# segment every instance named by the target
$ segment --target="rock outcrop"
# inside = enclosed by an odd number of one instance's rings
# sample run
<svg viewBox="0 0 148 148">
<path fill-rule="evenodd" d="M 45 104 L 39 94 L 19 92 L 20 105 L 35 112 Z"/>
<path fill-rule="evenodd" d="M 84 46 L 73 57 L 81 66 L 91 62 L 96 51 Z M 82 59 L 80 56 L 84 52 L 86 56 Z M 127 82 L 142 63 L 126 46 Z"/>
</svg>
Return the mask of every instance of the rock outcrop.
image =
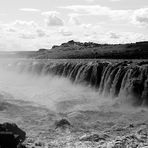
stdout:
<svg viewBox="0 0 148 148">
<path fill-rule="evenodd" d="M 0 124 L 0 147 L 3 148 L 19 148 L 17 147 L 21 148 L 24 146 L 22 145 L 21 145 L 24 141 L 26 137 L 26 133 L 17 126 L 16 124 L 12 123 L 2 123 L 4 124 Z"/>
<path fill-rule="evenodd" d="M 58 128 L 62 128 L 63 129 L 72 125 L 70 123 L 67 119 L 62 119 L 60 120 L 55 122 L 56 130 Z"/>
</svg>

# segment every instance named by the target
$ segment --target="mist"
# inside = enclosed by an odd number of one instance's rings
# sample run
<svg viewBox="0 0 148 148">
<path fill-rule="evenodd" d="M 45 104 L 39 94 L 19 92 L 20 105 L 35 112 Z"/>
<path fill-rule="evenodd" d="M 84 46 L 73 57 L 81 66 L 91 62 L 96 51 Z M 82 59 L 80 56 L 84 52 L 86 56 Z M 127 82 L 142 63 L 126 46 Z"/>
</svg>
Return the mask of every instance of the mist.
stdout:
<svg viewBox="0 0 148 148">
<path fill-rule="evenodd" d="M 63 78 L 55 76 L 48 75 L 48 76 L 36 76 L 29 73 L 22 73 L 20 74 L 16 72 L 4 70 L 2 68 L 0 71 L 0 91 L 1 93 L 10 94 L 14 97 L 8 99 L 27 101 L 31 102 L 35 105 L 42 105 L 49 109 L 56 111 L 65 111 L 68 109 L 74 109 L 74 107 L 78 109 L 86 108 L 86 105 L 89 109 L 93 108 L 94 110 L 94 104 L 97 109 L 97 105 L 94 103 L 99 100 L 100 104 L 104 103 L 105 103 L 104 99 L 103 98 L 101 103 L 101 98 L 99 98 L 99 93 L 95 90 L 94 90 L 90 87 L 88 87 L 76 84 L 72 84 L 72 82 L 66 78 Z"/>
<path fill-rule="evenodd" d="M 74 83 L 68 78 L 64 78 L 63 76 L 59 76 L 48 73 L 46 74 L 43 73 L 39 74 L 32 72 L 28 70 L 29 64 L 24 67 L 24 71 L 20 71 L 21 67 L 20 62 L 15 63 L 15 60 L 1 60 L 0 73 L 0 93 L 3 94 L 3 92 L 6 96 L 10 95 L 9 100 L 14 101 L 16 104 L 15 100 L 24 101 L 28 102 L 32 105 L 36 105 L 43 106 L 47 108 L 56 112 L 67 112 L 81 110 L 105 110 L 109 111 L 113 110 L 125 112 L 126 111 L 131 111 L 131 110 L 135 111 L 134 107 L 124 99 L 124 95 L 123 93 L 122 98 L 118 97 L 113 97 L 110 95 L 101 95 L 99 92 L 99 88 L 95 88 L 90 85 L 87 85 L 79 83 Z"/>
</svg>

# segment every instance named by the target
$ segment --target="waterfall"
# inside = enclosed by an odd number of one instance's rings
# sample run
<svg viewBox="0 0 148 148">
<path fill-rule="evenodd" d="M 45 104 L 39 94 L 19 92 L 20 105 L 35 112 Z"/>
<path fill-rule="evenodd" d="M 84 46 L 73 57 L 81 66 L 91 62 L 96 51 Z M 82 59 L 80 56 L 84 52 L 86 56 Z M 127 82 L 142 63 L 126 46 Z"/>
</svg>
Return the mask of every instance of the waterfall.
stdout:
<svg viewBox="0 0 148 148">
<path fill-rule="evenodd" d="M 100 95 L 102 95 L 106 97 L 116 98 L 117 97 L 121 99 L 126 102 L 132 102 L 132 104 L 137 105 L 148 105 L 148 62 L 146 61 L 142 62 L 138 61 L 120 61 L 122 62 L 113 61 L 107 62 L 109 61 L 100 61 L 95 60 L 89 61 L 63 60 L 59 61 L 41 60 L 25 60 L 21 61 L 17 61 L 7 65 L 7 67 L 10 71 L 10 69 L 20 72 L 19 73 L 29 72 L 38 75 L 56 75 L 61 77 L 65 77 L 69 79 L 74 83 L 84 84 L 85 85 L 89 85 L 93 87 L 99 91 Z"/>
</svg>

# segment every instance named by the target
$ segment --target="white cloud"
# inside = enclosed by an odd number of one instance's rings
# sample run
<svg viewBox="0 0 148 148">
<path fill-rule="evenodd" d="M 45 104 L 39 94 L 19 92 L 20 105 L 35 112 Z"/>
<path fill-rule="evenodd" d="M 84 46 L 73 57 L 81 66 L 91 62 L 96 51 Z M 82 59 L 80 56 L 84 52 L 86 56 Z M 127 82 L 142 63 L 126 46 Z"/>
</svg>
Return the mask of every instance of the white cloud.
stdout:
<svg viewBox="0 0 148 148">
<path fill-rule="evenodd" d="M 14 22 L 7 25 L 9 27 L 10 27 L 14 28 L 18 30 L 18 29 L 21 30 L 29 30 L 29 31 L 35 28 L 38 28 L 39 27 L 37 23 L 33 21 L 27 21 L 18 20 L 14 21 Z"/>
<path fill-rule="evenodd" d="M 87 2 L 91 3 L 96 1 L 98 0 L 84 0 Z M 122 0 L 107 0 L 113 2 L 121 1 Z"/>
<path fill-rule="evenodd" d="M 75 13 L 71 13 L 70 15 L 69 13 L 69 18 L 70 16 L 68 23 L 70 25 L 80 25 L 81 23 L 80 24 L 79 14 Z"/>
<path fill-rule="evenodd" d="M 106 18 L 106 16 L 112 18 L 110 19 L 118 21 L 122 20 L 126 21 L 126 24 L 135 24 L 135 26 L 147 27 L 148 25 L 148 8 L 133 9 L 119 10 L 121 9 L 111 9 L 111 8 L 98 5 L 71 5 L 73 6 L 69 6 L 61 7 L 67 9 L 74 11 L 77 14 L 77 19 L 78 17 L 78 16 L 89 15 L 104 16 L 104 21 Z"/>
<path fill-rule="evenodd" d="M 109 32 L 109 37 L 113 39 L 119 39 L 120 37 L 120 35 L 114 32 Z"/>
<path fill-rule="evenodd" d="M 120 0 L 111 0 L 109 1 L 115 2 L 122 1 Z"/>
<path fill-rule="evenodd" d="M 84 0 L 87 2 L 91 3 L 97 0 Z"/>
<path fill-rule="evenodd" d="M 41 29 L 43 28 L 38 28 L 36 31 L 36 32 L 39 38 L 40 37 L 45 37 L 47 35 L 45 30 Z"/>
<path fill-rule="evenodd" d="M 148 38 L 148 36 L 144 36 L 143 34 L 130 32 L 115 32 L 111 31 L 109 32 L 98 32 L 95 34 L 91 34 L 88 36 L 84 38 L 83 39 L 87 41 L 90 41 L 100 43 L 118 44 L 121 43 L 129 43 L 134 42 L 147 40 Z"/>
<path fill-rule="evenodd" d="M 28 32 L 29 33 L 23 32 L 25 33 L 20 33 L 19 36 L 20 38 L 25 39 L 35 39 L 36 38 L 35 34 L 30 33 Z"/>
<path fill-rule="evenodd" d="M 0 13 L 0 16 L 4 16 L 8 14 L 6 13 Z"/>
<path fill-rule="evenodd" d="M 64 21 L 59 17 L 59 12 L 55 11 L 49 11 L 47 12 L 43 12 L 42 15 L 45 16 L 45 22 L 47 26 L 63 26 L 64 25 Z"/>
<path fill-rule="evenodd" d="M 34 39 L 40 37 L 46 36 L 46 31 L 40 26 L 35 22 L 33 21 L 27 21 L 15 20 L 17 21 L 8 24 L 4 24 L 2 25 L 2 29 L 4 34 L 14 34 L 20 38 L 27 39 Z"/>
<path fill-rule="evenodd" d="M 137 25 L 144 26 L 148 26 L 148 8 L 143 8 L 135 10 L 133 15 L 132 18 L 132 22 Z"/>
<path fill-rule="evenodd" d="M 114 10 L 108 7 L 97 5 L 74 5 L 70 6 L 60 7 L 62 8 L 71 10 L 77 13 L 79 13 L 79 15 L 93 15 L 104 16 L 108 16 L 112 18 L 113 19 L 129 19 L 129 17 L 132 12 L 131 10 Z"/>
<path fill-rule="evenodd" d="M 104 16 L 104 21 L 106 18 L 106 16 L 111 18 L 112 20 L 116 20 L 120 21 L 121 20 L 125 20 L 127 24 L 128 23 L 132 23 L 136 25 L 143 26 L 143 27 L 148 25 L 148 8 L 134 9 L 136 10 L 128 9 L 124 10 L 116 9 L 111 9 L 111 8 L 98 5 L 73 5 L 69 6 L 61 7 L 62 8 L 74 11 L 77 14 L 77 19 L 78 17 L 78 16 L 89 15 Z"/>
<path fill-rule="evenodd" d="M 67 27 L 62 27 L 64 28 L 60 28 L 59 33 L 60 33 L 64 36 L 72 36 L 73 32 L 72 34 L 72 30 L 71 32 Z"/>
<path fill-rule="evenodd" d="M 23 8 L 19 9 L 20 11 L 33 12 L 40 12 L 41 10 L 40 9 L 28 8 Z"/>
<path fill-rule="evenodd" d="M 69 30 L 66 31 L 66 29 L 59 32 L 59 30 L 61 27 L 60 28 L 54 27 L 45 27 L 44 25 L 42 26 L 33 21 L 24 21 L 18 20 L 16 21 L 11 23 L 5 24 L 0 24 L 0 35 L 1 41 L 0 46 L 0 50 L 37 50 L 40 48 L 49 48 L 55 44 L 65 42 L 63 41 L 68 41 L 70 36 L 71 36 L 71 32 L 67 31 Z"/>
</svg>

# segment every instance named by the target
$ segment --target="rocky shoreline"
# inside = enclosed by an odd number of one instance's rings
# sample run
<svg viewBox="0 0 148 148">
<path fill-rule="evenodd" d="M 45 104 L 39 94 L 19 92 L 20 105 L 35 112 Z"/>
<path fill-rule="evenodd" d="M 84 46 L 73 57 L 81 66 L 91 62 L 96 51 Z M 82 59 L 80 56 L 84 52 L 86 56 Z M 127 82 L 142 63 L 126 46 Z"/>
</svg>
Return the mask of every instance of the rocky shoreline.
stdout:
<svg viewBox="0 0 148 148">
<path fill-rule="evenodd" d="M 79 131 L 75 132 L 73 131 L 74 129 L 73 125 L 71 125 L 69 121 L 65 119 L 61 119 L 61 120 L 55 122 L 53 129 L 49 129 L 50 134 L 54 134 L 54 138 L 49 139 L 50 142 L 45 141 L 39 137 L 38 137 L 34 139 L 25 135 L 27 134 L 22 130 L 15 124 L 9 123 L 4 123 L 0 125 L 0 137 L 4 140 L 0 140 L 0 144 L 1 148 L 5 148 L 7 145 L 7 148 L 12 147 L 12 143 L 14 145 L 13 147 L 20 148 L 72 148 L 76 147 L 81 148 L 87 147 L 85 148 L 93 148 L 91 147 L 98 148 L 147 148 L 148 146 L 148 124 L 144 123 L 131 124 L 128 126 L 122 128 L 118 128 L 112 129 L 102 132 L 98 132 L 94 131 L 90 132 Z M 118 136 L 114 137 L 112 136 L 111 131 L 117 132 Z M 124 136 L 122 135 L 126 130 L 126 134 Z"/>
</svg>

